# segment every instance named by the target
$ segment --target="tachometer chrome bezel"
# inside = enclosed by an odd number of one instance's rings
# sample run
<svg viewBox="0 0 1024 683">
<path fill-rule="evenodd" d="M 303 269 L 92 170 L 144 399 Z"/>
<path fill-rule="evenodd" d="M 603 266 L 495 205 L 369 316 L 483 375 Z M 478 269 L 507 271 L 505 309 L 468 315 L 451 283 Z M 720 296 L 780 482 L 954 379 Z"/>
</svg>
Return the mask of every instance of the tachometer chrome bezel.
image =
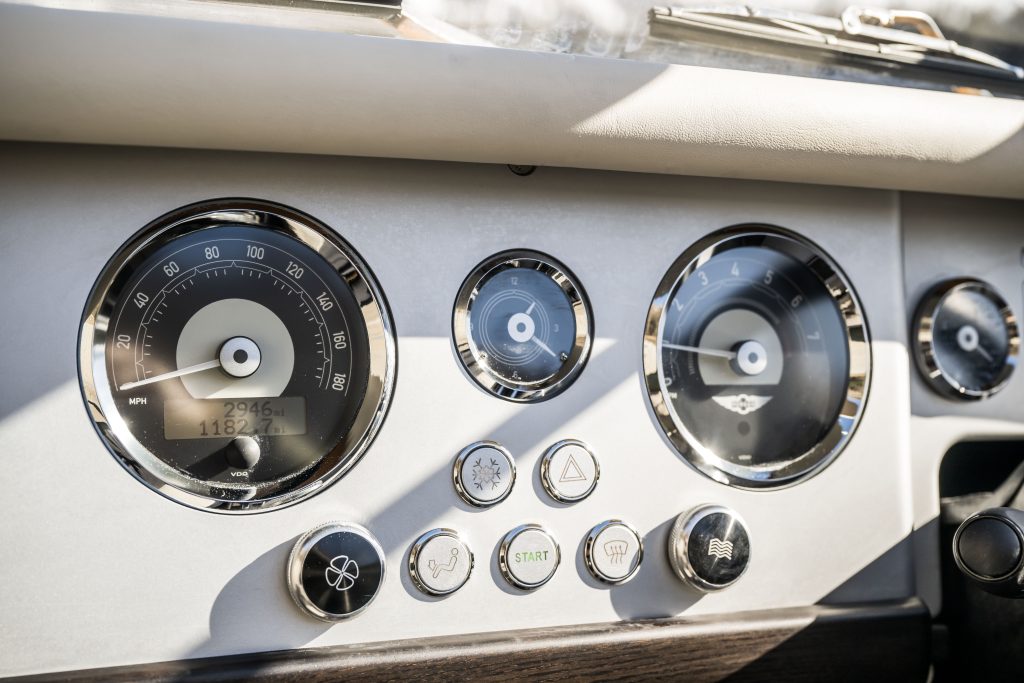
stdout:
<svg viewBox="0 0 1024 683">
<path fill-rule="evenodd" d="M 846 277 L 832 259 L 810 241 L 788 230 L 770 225 L 744 224 L 722 229 L 700 240 L 687 249 L 675 260 L 658 285 L 647 315 L 643 343 L 643 367 L 648 398 L 656 420 L 667 439 L 688 464 L 715 481 L 738 488 L 753 490 L 776 489 L 791 485 L 817 474 L 835 459 L 850 441 L 862 417 L 870 384 L 871 354 L 868 327 L 856 294 Z M 769 465 L 738 465 L 719 456 L 699 442 L 675 416 L 670 404 L 660 361 L 665 309 L 670 303 L 674 293 L 699 267 L 715 256 L 739 246 L 759 246 L 777 250 L 801 262 L 815 272 L 829 293 L 843 317 L 849 361 L 846 395 L 840 413 L 825 437 L 810 450 L 789 460 Z"/>
<path fill-rule="evenodd" d="M 136 479 L 165 497 L 189 507 L 220 513 L 257 513 L 294 504 L 328 487 L 352 468 L 364 454 L 383 424 L 393 395 L 397 369 L 397 346 L 390 311 L 376 279 L 354 248 L 323 223 L 294 209 L 256 199 L 218 199 L 188 205 L 158 218 L 135 234 L 106 265 L 90 293 L 83 315 L 79 339 L 79 379 L 87 409 L 102 440 L 121 465 Z M 106 354 L 110 317 L 131 274 L 131 264 L 138 263 L 171 239 L 210 227 L 233 224 L 261 227 L 293 237 L 323 257 L 349 286 L 355 296 L 368 335 L 369 349 L 369 375 L 365 394 L 353 424 L 342 440 L 311 468 L 285 480 L 235 487 L 189 478 L 160 459 L 133 436 L 116 408 L 107 371 Z"/>
</svg>

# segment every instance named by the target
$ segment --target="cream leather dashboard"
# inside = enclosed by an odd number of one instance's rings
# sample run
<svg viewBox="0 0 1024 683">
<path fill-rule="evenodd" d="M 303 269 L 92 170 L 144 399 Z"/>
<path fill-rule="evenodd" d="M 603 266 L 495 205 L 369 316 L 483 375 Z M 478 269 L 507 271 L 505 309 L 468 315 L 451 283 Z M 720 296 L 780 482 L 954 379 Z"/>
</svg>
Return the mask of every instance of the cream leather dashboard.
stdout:
<svg viewBox="0 0 1024 683">
<path fill-rule="evenodd" d="M 1019 373 L 987 401 L 963 404 L 934 395 L 916 372 L 909 330 L 915 306 L 929 286 L 953 276 L 985 279 L 1023 314 L 1024 104 L 1016 101 L 716 70 L 521 53 L 299 30 L 4 4 L 0 11 L 0 278 L 0 320 L 0 441 L 5 449 L 0 544 L 8 550 L 0 567 L 0 676 L 502 630 L 921 598 L 939 610 L 936 469 L 947 446 L 970 435 L 1024 435 L 1024 382 Z M 188 204 L 226 198 L 271 202 L 314 217 L 356 252 L 378 286 L 393 333 L 397 363 L 388 412 L 363 456 L 338 481 L 292 506 L 254 515 L 221 515 L 176 504 L 137 482 L 113 458 L 84 406 L 79 379 L 83 312 L 105 264 L 145 225 Z M 725 485 L 689 465 L 648 396 L 644 363 L 645 324 L 660 282 L 680 255 L 717 230 L 738 225 L 777 226 L 826 256 L 852 293 L 869 345 L 870 368 L 837 457 L 793 485 L 765 490 Z M 453 338 L 453 309 L 469 275 L 485 260 L 509 249 L 548 254 L 586 294 L 592 328 L 588 358 L 562 392 L 536 404 L 502 400 L 477 386 Z M 359 526 L 378 541 L 384 569 L 378 594 L 359 616 L 332 624 L 309 617 L 285 570 L 297 537 L 332 520 Z M 705 593 L 687 584 L 667 551 L 677 516 L 705 505 L 723 506 L 743 519 L 749 539 L 749 565 L 735 585 Z M 481 441 L 501 445 L 516 467 L 515 483 L 491 506 L 476 505 L 451 470 L 460 451 Z M 432 529 L 453 529 L 475 562 L 464 583 L 439 596 L 414 571 L 416 541 Z M 600 462 L 593 488 L 577 500 L 556 500 L 543 463 L 550 446 L 578 439 Z M 636 530 L 644 551 L 627 583 L 604 582 L 587 534 L 615 519 Z M 543 527 L 561 560 L 535 591 L 509 575 L 510 532 L 530 523 Z M 325 577 L 339 591 L 354 572 L 332 564 Z M 526 176 L 510 172 L 509 163 L 539 166 Z M 750 396 L 728 409 L 745 416 Z M 576 473 L 559 460 L 564 483 Z M 228 44 L 230 59 L 212 58 Z"/>
</svg>

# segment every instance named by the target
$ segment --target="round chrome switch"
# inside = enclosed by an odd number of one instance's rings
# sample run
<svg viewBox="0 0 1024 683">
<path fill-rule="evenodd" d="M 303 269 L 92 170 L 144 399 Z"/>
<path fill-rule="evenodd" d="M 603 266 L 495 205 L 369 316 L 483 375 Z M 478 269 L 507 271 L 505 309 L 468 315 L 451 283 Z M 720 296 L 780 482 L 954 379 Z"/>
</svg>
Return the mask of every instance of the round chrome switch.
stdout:
<svg viewBox="0 0 1024 683">
<path fill-rule="evenodd" d="M 303 611 L 320 620 L 332 622 L 339 621 L 362 612 L 374 599 L 383 583 L 385 572 L 385 555 L 379 544 L 369 531 L 358 525 L 342 523 L 329 523 L 313 529 L 300 537 L 293 548 L 288 561 L 287 576 L 288 587 L 294 601 Z"/>
<path fill-rule="evenodd" d="M 515 587 L 524 590 L 532 590 L 538 588 L 548 582 L 558 567 L 560 560 L 560 550 L 558 544 L 549 532 L 537 524 L 526 524 L 513 529 L 504 537 L 499 550 L 499 569 L 507 581 Z"/>
<path fill-rule="evenodd" d="M 470 577 L 474 564 L 473 554 L 465 542 L 455 530 L 440 528 L 426 532 L 414 543 L 409 556 L 409 570 L 411 577 L 417 588 L 428 595 L 441 596 L 453 593 L 462 587 Z"/>
<path fill-rule="evenodd" d="M 461 451 L 454 462 L 453 471 L 453 483 L 458 494 L 468 503 L 477 507 L 488 507 L 499 503 L 509 495 L 515 482 L 516 472 L 514 461 L 508 450 L 499 444 L 491 441 L 482 441 L 470 445 Z"/>
<path fill-rule="evenodd" d="M 542 457 L 540 474 L 543 487 L 550 496 L 557 501 L 565 503 L 577 502 L 586 498 L 592 493 L 597 484 L 600 474 L 599 462 L 591 450 L 581 441 L 572 439 L 561 441 L 551 446 Z"/>
<path fill-rule="evenodd" d="M 584 559 L 587 569 L 597 580 L 610 584 L 619 584 L 627 582 L 636 575 L 643 557 L 643 545 L 639 533 L 631 526 L 619 520 L 609 520 L 594 527 L 588 535 L 584 549 Z"/>
<path fill-rule="evenodd" d="M 721 506 L 707 505 L 677 517 L 669 537 L 668 552 L 670 564 L 679 578 L 701 591 L 707 592 L 720 590 L 733 584 L 744 574 L 750 562 L 750 543 L 745 524 L 735 512 Z"/>
</svg>

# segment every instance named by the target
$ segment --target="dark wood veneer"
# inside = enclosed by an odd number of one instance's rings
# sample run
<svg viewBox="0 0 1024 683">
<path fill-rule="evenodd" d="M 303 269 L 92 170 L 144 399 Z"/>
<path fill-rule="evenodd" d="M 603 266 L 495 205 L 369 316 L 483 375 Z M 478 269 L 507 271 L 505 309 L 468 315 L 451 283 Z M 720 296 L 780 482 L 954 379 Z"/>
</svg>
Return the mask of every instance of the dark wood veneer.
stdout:
<svg viewBox="0 0 1024 683">
<path fill-rule="evenodd" d="M 299 681 L 443 679 L 447 680 L 504 680 L 528 678 L 551 680 L 611 680 L 664 679 L 692 681 L 747 680 L 788 681 L 925 681 L 929 664 L 930 617 L 917 599 L 902 602 L 844 606 L 817 606 L 704 617 L 664 619 L 526 630 L 201 659 L 33 676 L 22 681 L 217 681 L 254 680 L 282 682 Z"/>
</svg>

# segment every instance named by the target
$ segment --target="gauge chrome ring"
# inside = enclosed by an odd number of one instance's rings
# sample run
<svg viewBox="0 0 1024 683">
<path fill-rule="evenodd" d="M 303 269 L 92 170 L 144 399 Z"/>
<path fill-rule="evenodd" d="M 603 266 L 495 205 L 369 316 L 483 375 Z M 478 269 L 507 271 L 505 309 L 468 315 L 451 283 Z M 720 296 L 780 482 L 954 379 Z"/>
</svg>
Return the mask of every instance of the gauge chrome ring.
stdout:
<svg viewBox="0 0 1024 683">
<path fill-rule="evenodd" d="M 462 284 L 456 298 L 452 319 L 452 330 L 455 349 L 465 371 L 478 386 L 490 394 L 509 401 L 521 403 L 540 402 L 554 397 L 569 387 L 582 371 L 590 355 L 593 335 L 593 320 L 589 300 L 579 281 L 567 267 L 548 255 L 533 250 L 509 250 L 491 256 L 476 266 Z M 489 369 L 469 335 L 470 311 L 481 284 L 498 273 L 511 268 L 526 268 L 535 270 L 549 277 L 562 291 L 570 302 L 575 322 L 575 339 L 570 355 L 556 374 L 537 382 L 516 382 L 499 376 Z"/>
<path fill-rule="evenodd" d="M 775 489 L 795 484 L 818 473 L 834 460 L 850 441 L 863 413 L 870 384 L 871 356 L 868 326 L 855 292 L 843 272 L 823 251 L 808 240 L 782 228 L 758 224 L 745 224 L 723 229 L 700 240 L 686 250 L 675 260 L 658 285 L 647 315 L 643 341 L 643 369 L 648 398 L 656 420 L 670 443 L 689 465 L 715 481 L 738 488 L 753 490 Z M 779 463 L 745 466 L 730 462 L 702 444 L 683 424 L 674 418 L 659 358 L 665 318 L 663 314 L 676 290 L 706 261 L 733 248 L 752 246 L 769 248 L 793 258 L 815 273 L 827 290 L 842 318 L 849 360 L 846 394 L 838 416 L 825 436 L 811 450 Z"/>
<path fill-rule="evenodd" d="M 911 337 L 914 341 L 914 356 L 916 365 L 929 386 L 945 397 L 968 401 L 977 401 L 992 397 L 1007 386 L 1016 365 L 1015 360 L 1020 351 L 1020 334 L 1014 313 L 1004 298 L 990 285 L 980 280 L 969 278 L 958 278 L 942 282 L 932 287 L 920 302 L 915 313 Z M 966 290 L 975 291 L 987 299 L 999 309 L 1000 318 L 1006 330 L 1008 345 L 1007 360 L 1002 371 L 991 386 L 982 390 L 970 389 L 961 385 L 941 367 L 933 347 L 933 334 L 934 322 L 943 303 L 951 294 Z"/>
<path fill-rule="evenodd" d="M 326 488 L 350 470 L 366 451 L 382 425 L 392 399 L 397 371 L 397 346 L 389 307 L 375 278 L 355 249 L 325 224 L 292 208 L 257 199 L 219 199 L 188 205 L 156 219 L 130 238 L 104 267 L 89 296 L 81 323 L 78 352 L 80 384 L 88 413 L 107 448 L 133 477 L 163 496 L 189 507 L 220 513 L 255 513 L 294 504 Z M 205 228 L 232 224 L 265 228 L 294 238 L 324 258 L 349 286 L 358 304 L 369 341 L 369 374 L 366 392 L 354 421 L 345 437 L 313 466 L 293 477 L 254 485 L 206 482 L 187 476 L 165 463 L 135 438 L 116 409 L 107 372 L 106 349 L 111 314 L 132 273 L 126 266 L 144 259 L 168 241 Z"/>
</svg>

